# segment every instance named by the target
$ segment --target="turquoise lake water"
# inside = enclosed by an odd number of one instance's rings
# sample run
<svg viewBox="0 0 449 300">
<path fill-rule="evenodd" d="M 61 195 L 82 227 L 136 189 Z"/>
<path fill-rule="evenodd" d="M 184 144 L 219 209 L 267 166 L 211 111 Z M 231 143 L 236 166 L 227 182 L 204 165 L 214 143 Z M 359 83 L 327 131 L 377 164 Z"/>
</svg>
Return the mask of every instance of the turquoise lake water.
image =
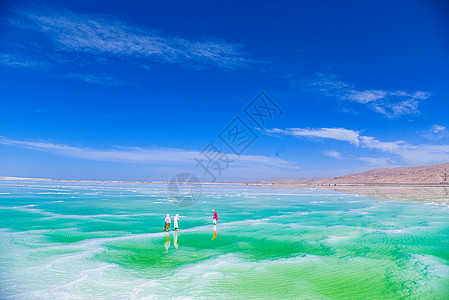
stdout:
<svg viewBox="0 0 449 300">
<path fill-rule="evenodd" d="M 332 191 L 220 185 L 203 186 L 203 195 L 196 204 L 188 207 L 179 207 L 170 202 L 166 195 L 167 186 L 154 184 L 16 181 L 0 181 L 0 299 L 198 299 L 256 299 L 449 299 L 449 205 L 437 205 L 423 195 L 421 201 L 385 200 Z M 166 213 L 180 215 L 180 232 L 163 233 Z M 219 221 L 215 229 L 212 224 L 212 208 L 218 212 Z M 447 199 L 447 194 L 436 198 Z"/>
</svg>

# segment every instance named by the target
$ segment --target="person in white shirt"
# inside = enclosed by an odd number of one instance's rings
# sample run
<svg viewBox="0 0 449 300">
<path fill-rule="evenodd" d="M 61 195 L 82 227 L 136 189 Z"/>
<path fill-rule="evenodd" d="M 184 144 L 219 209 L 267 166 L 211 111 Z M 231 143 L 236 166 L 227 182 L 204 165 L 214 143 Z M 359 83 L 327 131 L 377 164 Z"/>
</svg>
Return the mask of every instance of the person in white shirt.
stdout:
<svg viewBox="0 0 449 300">
<path fill-rule="evenodd" d="M 177 233 L 178 228 L 178 224 L 179 216 L 177 213 L 174 218 L 174 228 Z"/>
</svg>

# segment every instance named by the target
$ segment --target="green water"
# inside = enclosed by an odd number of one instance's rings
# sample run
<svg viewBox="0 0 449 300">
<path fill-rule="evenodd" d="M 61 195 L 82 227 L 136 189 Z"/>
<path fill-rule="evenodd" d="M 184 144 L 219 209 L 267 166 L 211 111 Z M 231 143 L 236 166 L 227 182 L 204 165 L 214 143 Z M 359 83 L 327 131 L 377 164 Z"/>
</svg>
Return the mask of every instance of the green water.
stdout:
<svg viewBox="0 0 449 300">
<path fill-rule="evenodd" d="M 167 199 L 165 185 L 10 181 L 0 181 L 0 299 L 131 299 L 188 298 L 247 299 L 257 298 L 274 299 L 292 298 L 301 299 L 449 299 L 449 206 L 428 203 L 436 199 L 441 204 L 447 195 L 412 201 L 374 199 L 340 192 L 236 186 L 203 186 L 203 197 L 192 207 L 178 207 Z M 163 233 L 164 219 L 166 213 L 180 215 L 180 232 Z M 218 211 L 219 221 L 214 233 L 211 209 Z"/>
</svg>

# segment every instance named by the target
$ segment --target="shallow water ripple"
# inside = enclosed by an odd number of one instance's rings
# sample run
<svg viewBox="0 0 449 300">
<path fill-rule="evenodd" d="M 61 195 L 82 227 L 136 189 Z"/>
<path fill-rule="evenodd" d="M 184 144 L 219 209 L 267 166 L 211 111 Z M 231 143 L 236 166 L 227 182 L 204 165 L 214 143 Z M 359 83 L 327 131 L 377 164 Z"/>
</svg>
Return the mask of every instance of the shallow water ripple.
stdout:
<svg viewBox="0 0 449 300">
<path fill-rule="evenodd" d="M 181 208 L 170 203 L 164 196 L 165 185 L 93 183 L 62 183 L 19 181 L 1 181 L 0 189 L 0 299 L 108 299 L 189 298 L 248 299 L 252 298 L 351 299 L 449 299 L 449 210 L 447 206 L 430 204 L 426 201 L 385 200 L 333 191 L 301 190 L 238 186 L 205 186 L 203 200 L 191 207 Z M 180 214 L 180 232 L 162 233 L 165 213 Z M 211 225 L 211 209 L 217 210 L 220 219 L 216 229 Z"/>
</svg>

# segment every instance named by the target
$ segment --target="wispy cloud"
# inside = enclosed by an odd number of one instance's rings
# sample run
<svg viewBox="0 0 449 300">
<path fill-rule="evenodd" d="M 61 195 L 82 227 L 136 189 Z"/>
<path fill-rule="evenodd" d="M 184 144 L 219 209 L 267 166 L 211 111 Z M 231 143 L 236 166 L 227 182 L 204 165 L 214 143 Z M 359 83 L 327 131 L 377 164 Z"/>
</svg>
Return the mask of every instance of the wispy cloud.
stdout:
<svg viewBox="0 0 449 300">
<path fill-rule="evenodd" d="M 42 61 L 29 58 L 29 57 L 18 55 L 6 53 L 0 53 L 0 65 L 4 65 L 12 67 L 17 67 L 24 68 L 22 67 L 31 68 L 36 68 L 41 67 L 46 65 L 46 63 Z"/>
<path fill-rule="evenodd" d="M 434 133 L 439 133 L 445 131 L 446 131 L 446 127 L 444 126 L 438 125 L 434 125 L 431 127 L 431 131 Z"/>
<path fill-rule="evenodd" d="M 297 128 L 279 129 L 275 128 L 267 131 L 269 133 L 288 135 L 299 137 L 310 137 L 331 139 L 348 142 L 358 147 L 375 150 L 396 155 L 400 157 L 405 162 L 412 164 L 419 164 L 434 163 L 449 162 L 449 145 L 426 144 L 414 145 L 401 140 L 391 141 L 382 141 L 374 137 L 361 135 L 359 131 L 342 128 L 326 128 L 308 129 Z M 374 162 L 374 161 L 366 160 L 363 161 Z M 389 161 L 384 161 L 386 165 Z M 383 163 L 378 161 L 377 163 Z"/>
<path fill-rule="evenodd" d="M 369 136 L 361 136 L 360 139 L 363 147 L 372 149 L 376 149 L 384 151 L 393 153 L 398 151 L 401 147 L 401 146 L 405 145 L 405 141 L 401 141 L 385 142 L 380 141 L 373 137 Z"/>
<path fill-rule="evenodd" d="M 129 84 L 129 83 L 123 80 L 104 74 L 99 75 L 95 75 L 87 73 L 70 73 L 65 77 L 77 79 L 90 83 L 94 84 L 98 84 L 108 86 L 121 86 Z"/>
<path fill-rule="evenodd" d="M 324 151 L 323 154 L 330 157 L 338 159 L 342 159 L 343 158 L 341 154 L 337 151 L 333 150 L 328 150 L 330 151 Z"/>
<path fill-rule="evenodd" d="M 124 147 L 118 146 L 111 149 L 98 149 L 86 147 L 77 147 L 63 144 L 59 144 L 43 141 L 25 141 L 6 138 L 0 136 L 0 144 L 5 145 L 41 151 L 67 157 L 97 161 L 149 164 L 196 164 L 194 157 L 199 157 L 198 151 L 168 148 L 161 148 L 155 147 L 151 148 L 133 147 Z M 294 162 L 284 160 L 279 158 L 260 155 L 242 155 L 228 154 L 229 161 L 233 161 L 232 166 L 243 168 L 277 168 L 298 169 Z"/>
<path fill-rule="evenodd" d="M 380 157 L 356 157 L 355 160 L 366 162 L 372 167 L 379 168 L 390 168 L 395 167 L 397 166 L 392 159 L 388 158 Z"/>
<path fill-rule="evenodd" d="M 295 128 L 279 129 L 275 128 L 270 130 L 265 130 L 265 132 L 270 133 L 276 133 L 295 136 L 302 137 L 312 137 L 332 139 L 342 141 L 346 141 L 359 146 L 359 131 L 350 130 L 343 128 L 321 128 L 317 129 L 299 128 Z"/>
<path fill-rule="evenodd" d="M 413 164 L 440 163 L 445 162 L 449 162 L 449 145 L 435 145 L 429 144 L 413 145 L 402 141 L 384 142 L 380 141 L 373 137 L 363 136 L 361 138 L 362 147 L 379 150 L 383 152 L 391 153 L 400 156 L 402 160 L 408 163 Z"/>
<path fill-rule="evenodd" d="M 362 161 L 368 163 L 371 167 L 380 168 L 387 168 L 396 167 L 396 165 L 394 161 L 390 158 L 384 157 L 359 157 L 352 155 L 343 156 L 340 152 L 334 150 L 331 150 L 327 151 L 323 151 L 322 154 L 339 160 L 353 160 Z"/>
<path fill-rule="evenodd" d="M 243 54 L 240 46 L 219 40 L 188 40 L 183 38 L 167 35 L 161 32 L 146 28 L 140 28 L 111 17 L 100 17 L 95 15 L 79 14 L 60 10 L 41 13 L 19 12 L 20 20 L 11 20 L 10 24 L 23 29 L 41 32 L 50 40 L 59 51 L 106 56 L 118 58 L 127 58 L 131 57 L 147 59 L 153 61 L 172 64 L 181 64 L 193 67 L 215 66 L 226 69 L 246 68 L 253 62 Z"/>
<path fill-rule="evenodd" d="M 351 101 L 366 105 L 375 111 L 389 117 L 396 117 L 406 115 L 419 114 L 419 103 L 424 100 L 430 97 L 430 93 L 421 91 L 411 92 L 398 91 L 363 89 L 358 89 L 352 84 L 337 80 L 335 75 L 329 74 L 319 74 L 319 79 L 309 84 L 312 88 L 320 93 L 330 97 L 336 97 L 341 100 L 347 101 Z"/>
<path fill-rule="evenodd" d="M 440 140 L 449 137 L 449 132 L 445 126 L 439 125 L 433 125 L 429 130 L 417 132 L 423 135 L 427 139 L 435 141 L 436 140 Z"/>
</svg>

